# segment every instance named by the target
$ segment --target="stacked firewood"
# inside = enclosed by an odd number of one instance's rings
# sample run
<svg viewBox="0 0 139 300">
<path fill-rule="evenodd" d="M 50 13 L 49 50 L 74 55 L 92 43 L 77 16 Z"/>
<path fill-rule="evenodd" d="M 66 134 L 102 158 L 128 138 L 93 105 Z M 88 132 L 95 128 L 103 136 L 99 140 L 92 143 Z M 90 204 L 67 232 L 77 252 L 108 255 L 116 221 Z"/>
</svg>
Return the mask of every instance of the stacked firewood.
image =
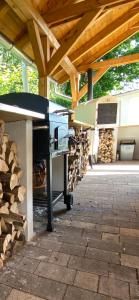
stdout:
<svg viewBox="0 0 139 300">
<path fill-rule="evenodd" d="M 99 132 L 99 141 L 98 158 L 98 162 L 107 163 L 111 163 L 113 158 L 113 130 L 111 129 L 100 129 Z"/>
<path fill-rule="evenodd" d="M 3 267 L 3 262 L 7 257 L 11 255 L 14 246 L 17 240 L 23 239 L 24 235 L 24 231 L 26 226 L 26 217 L 20 214 L 18 209 L 19 204 L 23 202 L 26 190 L 24 186 L 20 185 L 20 181 L 22 176 L 22 171 L 19 166 L 17 155 L 17 148 L 15 142 L 9 140 L 9 135 L 5 133 L 5 126 L 4 122 L 0 119 L 0 267 Z"/>
<path fill-rule="evenodd" d="M 86 173 L 87 169 L 88 162 L 89 148 L 89 143 L 87 131 L 80 130 L 76 128 L 75 131 L 75 136 L 70 138 L 69 141 L 69 150 L 70 152 L 68 160 L 68 189 L 69 191 L 73 191 L 79 180 L 81 180 L 84 174 Z"/>
</svg>

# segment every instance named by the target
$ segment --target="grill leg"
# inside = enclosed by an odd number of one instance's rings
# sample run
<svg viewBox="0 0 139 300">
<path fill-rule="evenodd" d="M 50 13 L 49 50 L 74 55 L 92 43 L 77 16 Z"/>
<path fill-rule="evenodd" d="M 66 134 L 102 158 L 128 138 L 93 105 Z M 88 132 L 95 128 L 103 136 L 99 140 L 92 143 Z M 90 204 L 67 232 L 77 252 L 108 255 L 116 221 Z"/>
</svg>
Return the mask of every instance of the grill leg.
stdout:
<svg viewBox="0 0 139 300">
<path fill-rule="evenodd" d="M 64 154 L 64 203 L 66 204 L 67 208 L 67 210 L 70 210 L 72 208 L 73 202 L 73 196 L 72 194 L 68 192 L 67 188 L 68 182 L 68 155 L 66 154 Z"/>
<path fill-rule="evenodd" d="M 46 162 L 47 164 L 47 190 L 48 196 L 47 194 L 48 199 L 47 208 L 48 221 L 47 226 L 47 231 L 52 232 L 53 230 L 53 214 L 52 197 L 52 159 L 51 155 L 48 155 L 47 158 Z"/>
<path fill-rule="evenodd" d="M 67 192 L 68 178 L 68 158 L 67 154 L 64 154 L 64 203 L 66 203 Z"/>
</svg>

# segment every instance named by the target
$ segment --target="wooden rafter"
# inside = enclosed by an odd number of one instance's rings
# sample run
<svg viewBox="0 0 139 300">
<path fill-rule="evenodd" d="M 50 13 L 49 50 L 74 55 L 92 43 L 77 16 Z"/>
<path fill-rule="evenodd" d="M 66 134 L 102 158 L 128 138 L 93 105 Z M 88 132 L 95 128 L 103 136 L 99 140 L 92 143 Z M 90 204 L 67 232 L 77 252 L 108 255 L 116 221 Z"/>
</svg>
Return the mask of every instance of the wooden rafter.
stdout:
<svg viewBox="0 0 139 300">
<path fill-rule="evenodd" d="M 135 26 L 136 27 L 131 28 L 127 28 L 127 31 L 120 33 L 119 34 L 119 35 L 115 37 L 117 38 L 113 38 L 111 42 L 107 43 L 107 45 L 105 45 L 105 48 L 103 44 L 102 44 L 99 49 L 93 56 L 93 62 L 94 62 L 99 59 L 105 55 L 110 51 L 111 51 L 116 47 L 129 38 L 139 31 L 139 28 Z M 60 75 L 57 80 L 61 84 L 68 80 L 68 76 L 61 71 Z"/>
<path fill-rule="evenodd" d="M 107 67 L 109 68 L 127 64 L 136 63 L 134 62 L 139 62 L 139 53 L 135 53 L 137 54 L 126 55 L 121 57 L 109 59 L 103 61 L 97 62 L 91 63 L 93 64 L 83 65 L 80 67 L 78 69 L 79 72 L 85 72 L 90 68 L 94 70 L 102 68 Z"/>
<path fill-rule="evenodd" d="M 20 18 L 25 20 L 34 19 L 34 20 L 43 32 L 46 36 L 47 35 L 52 45 L 57 49 L 60 47 L 60 43 L 58 41 L 55 36 L 49 28 L 43 18 L 40 14 L 33 6 L 28 0 L 5 0 L 7 3 L 15 12 L 19 17 Z M 76 69 L 68 57 L 65 57 L 61 63 L 62 66 L 65 71 L 68 75 L 72 73 L 77 73 Z"/>
<path fill-rule="evenodd" d="M 97 62 L 93 64 L 89 65 L 88 64 L 88 68 L 98 69 L 98 70 L 94 76 L 92 82 L 93 80 L 93 84 L 95 84 L 110 68 L 115 66 L 119 66 L 123 64 L 133 63 L 139 61 L 139 54 L 137 53 L 138 54 L 129 55 L 122 57 L 110 59 L 101 62 Z M 79 91 L 78 96 L 78 102 L 87 92 L 87 85 L 88 84 L 84 85 L 82 89 Z"/>
<path fill-rule="evenodd" d="M 93 10 L 101 8 L 105 6 L 107 6 L 107 8 L 111 9 L 111 5 L 114 8 L 122 5 L 125 4 L 136 2 L 136 0 L 130 0 L 112 1 L 99 1 L 97 4 L 96 1 L 91 0 L 87 0 L 77 3 L 70 3 L 70 4 L 51 11 L 49 10 L 44 16 L 45 19 L 47 23 L 55 24 L 55 23 L 64 21 L 66 19 L 72 19 L 75 17 L 77 17 L 86 13 Z"/>
<path fill-rule="evenodd" d="M 91 25 L 93 20 L 95 23 L 96 18 L 100 15 L 103 10 L 104 9 L 98 9 L 96 10 L 92 12 L 92 11 L 84 15 L 82 19 L 77 23 L 77 25 L 72 32 L 61 44 L 61 46 L 53 56 L 51 60 L 49 62 L 47 68 L 47 74 L 50 75 L 54 72 L 54 71 L 59 65 L 64 58 L 69 53 L 71 49 L 75 44 L 81 36 L 90 25 L 91 22 Z"/>
<path fill-rule="evenodd" d="M 116 21 L 109 25 L 100 32 L 94 37 L 88 41 L 88 42 L 73 53 L 70 56 L 70 58 L 72 62 L 76 62 L 80 58 L 83 56 L 91 49 L 91 50 L 102 42 L 103 41 L 107 39 L 113 34 L 116 32 L 119 32 L 120 34 L 120 29 L 124 26 L 122 25 L 128 24 L 130 20 L 134 19 L 138 14 L 139 16 L 139 9 L 134 10 L 130 9 L 129 11 L 124 14 L 124 15 L 119 17 L 119 19 L 115 20 Z"/>
<path fill-rule="evenodd" d="M 96 72 L 97 73 L 93 76 L 92 81 L 93 84 L 96 84 L 99 79 L 109 70 L 109 67 L 104 67 L 102 68 Z M 78 95 L 78 102 L 87 92 L 88 88 L 88 84 L 85 84 L 79 92 Z"/>
<path fill-rule="evenodd" d="M 33 51 L 34 53 L 36 63 L 38 70 L 40 76 L 45 76 L 46 72 L 45 59 L 42 45 L 41 41 L 40 34 L 38 26 L 34 20 L 30 20 L 29 22 L 28 20 L 28 29 L 31 42 Z"/>
</svg>

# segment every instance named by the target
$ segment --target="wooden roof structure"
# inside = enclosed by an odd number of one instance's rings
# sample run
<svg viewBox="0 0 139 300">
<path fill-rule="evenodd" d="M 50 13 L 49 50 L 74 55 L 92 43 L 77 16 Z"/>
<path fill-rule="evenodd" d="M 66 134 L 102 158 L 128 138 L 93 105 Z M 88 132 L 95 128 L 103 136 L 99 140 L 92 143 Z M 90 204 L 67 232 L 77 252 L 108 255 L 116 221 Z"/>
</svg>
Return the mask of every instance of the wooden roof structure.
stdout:
<svg viewBox="0 0 139 300">
<path fill-rule="evenodd" d="M 125 40 L 139 31 L 139 0 L 0 0 L 0 34 L 4 37 L 37 65 L 39 76 L 39 90 L 41 95 L 47 96 L 48 86 L 48 77 L 51 77 L 59 83 L 63 83 L 70 78 L 73 100 L 73 108 L 86 91 L 88 87 L 84 87 L 80 92 L 78 89 L 79 72 L 86 72 L 89 67 L 97 70 L 96 74 L 93 79 L 94 83 L 112 66 L 139 61 L 139 55 L 138 53 L 133 56 L 128 56 L 118 59 L 118 58 L 105 62 L 98 62 L 96 61 Z"/>
</svg>

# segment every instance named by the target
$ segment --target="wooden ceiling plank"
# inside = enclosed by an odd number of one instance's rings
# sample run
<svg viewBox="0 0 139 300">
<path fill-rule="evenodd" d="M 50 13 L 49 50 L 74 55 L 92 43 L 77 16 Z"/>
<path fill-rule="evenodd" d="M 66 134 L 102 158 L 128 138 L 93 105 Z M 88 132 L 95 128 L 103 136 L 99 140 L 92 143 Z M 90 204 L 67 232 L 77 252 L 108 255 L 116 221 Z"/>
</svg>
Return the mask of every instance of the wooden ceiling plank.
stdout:
<svg viewBox="0 0 139 300">
<path fill-rule="evenodd" d="M 72 32 L 69 37 L 68 37 L 62 42 L 60 47 L 57 51 L 53 56 L 49 62 L 47 68 L 48 75 L 51 75 L 54 70 L 59 66 L 61 62 L 75 44 L 78 40 L 84 33 L 93 21 L 95 22 L 96 18 L 99 16 L 102 11 L 102 9 L 101 9 L 90 12 L 84 15 L 83 17 L 77 24 Z"/>
<path fill-rule="evenodd" d="M 137 11 L 128 10 L 130 11 L 127 12 L 122 16 L 116 20 L 111 24 L 110 24 L 95 36 L 86 43 L 86 44 L 82 46 L 74 52 L 69 56 L 72 62 L 76 62 L 80 58 L 85 55 L 88 51 L 94 49 L 92 48 L 96 46 L 103 42 L 104 40 L 109 38 L 114 32 L 120 32 L 120 29 L 124 26 L 122 25 L 128 24 L 128 22 L 134 18 L 139 13 L 138 9 Z"/>
<path fill-rule="evenodd" d="M 27 19 L 25 15 L 22 11 L 23 10 L 18 7 L 19 6 L 14 5 L 17 4 L 12 0 L 5 0 L 5 1 L 9 6 L 19 17 L 24 23 L 25 21 L 26 23 Z"/>
<path fill-rule="evenodd" d="M 125 0 L 126 1 L 122 0 L 99 0 L 100 5 L 107 5 L 105 6 L 116 4 L 123 2 L 127 3 L 127 1 Z M 135 0 L 131 1 L 133 0 L 130 1 L 132 2 L 136 2 L 135 3 L 139 1 L 137 0 L 133 1 Z"/>
<path fill-rule="evenodd" d="M 31 41 L 32 47 L 34 54 L 36 63 L 38 70 L 40 76 L 44 76 L 46 73 L 45 63 L 45 59 L 43 49 L 41 40 L 39 31 L 38 26 L 34 20 L 30 20 L 27 25 L 28 27 L 29 36 Z"/>
<path fill-rule="evenodd" d="M 95 62 L 91 64 L 83 65 L 79 68 L 78 69 L 79 72 L 85 72 L 90 68 L 94 70 L 95 70 L 106 67 L 114 67 L 125 64 L 129 64 L 137 62 L 139 62 L 139 53 L 134 54 L 128 55 L 127 55 L 116 58 L 113 58 L 98 62 Z"/>
<path fill-rule="evenodd" d="M 5 2 L 1 1 L 0 4 L 0 18 L 3 18 L 7 13 L 10 8 L 9 7 Z"/>
<path fill-rule="evenodd" d="M 57 49 L 60 47 L 60 43 L 58 41 L 55 36 L 49 28 L 43 18 L 40 14 L 33 6 L 28 0 L 6 0 L 6 2 L 12 2 L 12 4 L 11 8 L 14 9 L 13 7 L 13 3 L 15 8 L 16 6 L 16 11 L 15 11 L 18 16 L 21 17 L 21 16 L 20 12 L 26 16 L 27 16 L 28 21 L 30 18 L 35 20 L 38 25 L 44 33 L 45 34 L 47 35 L 49 39 L 51 44 Z M 62 66 L 67 73 L 68 75 L 69 73 L 69 67 L 71 71 L 72 69 L 72 73 L 77 73 L 77 71 L 76 69 L 69 59 L 70 58 L 64 58 L 64 62 L 61 63 Z M 68 60 L 68 65 L 67 63 Z"/>
<path fill-rule="evenodd" d="M 137 1 L 131 0 L 112 1 L 107 0 L 105 1 L 99 2 L 87 0 L 88 1 L 81 1 L 83 2 L 69 4 L 52 11 L 48 10 L 44 16 L 43 16 L 47 23 L 56 24 L 54 23 L 65 21 L 63 20 L 71 19 L 75 17 L 79 16 L 88 12 L 91 10 L 99 9 L 100 8 L 106 6 L 111 9 L 111 5 L 114 9 L 114 7 L 122 6 L 120 5 L 126 4 L 126 5 Z"/>
</svg>

